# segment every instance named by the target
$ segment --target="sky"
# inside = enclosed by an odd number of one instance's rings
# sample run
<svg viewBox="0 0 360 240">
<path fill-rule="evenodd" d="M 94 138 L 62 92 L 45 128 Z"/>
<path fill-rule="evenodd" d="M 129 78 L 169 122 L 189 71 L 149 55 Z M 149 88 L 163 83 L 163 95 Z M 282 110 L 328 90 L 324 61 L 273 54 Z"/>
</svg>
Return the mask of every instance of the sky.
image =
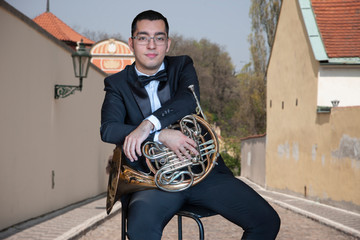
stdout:
<svg viewBox="0 0 360 240">
<path fill-rule="evenodd" d="M 251 22 L 249 16 L 249 11 L 252 0 L 149 0 L 137 0 L 133 1 L 111 0 L 50 0 L 50 11 L 69 26 L 80 32 L 87 30 L 103 32 L 110 34 L 120 33 L 123 38 L 127 40 L 130 35 L 130 28 L 133 18 L 142 11 L 151 9 L 162 13 L 168 20 L 170 28 L 170 36 L 175 33 L 181 35 L 186 38 L 198 40 L 205 38 L 214 43 L 218 44 L 224 51 L 228 52 L 237 71 L 240 71 L 243 66 L 250 61 L 249 44 L 247 40 L 251 30 Z M 31 19 L 46 11 L 47 0 L 5 0 L 11 5 Z"/>
</svg>

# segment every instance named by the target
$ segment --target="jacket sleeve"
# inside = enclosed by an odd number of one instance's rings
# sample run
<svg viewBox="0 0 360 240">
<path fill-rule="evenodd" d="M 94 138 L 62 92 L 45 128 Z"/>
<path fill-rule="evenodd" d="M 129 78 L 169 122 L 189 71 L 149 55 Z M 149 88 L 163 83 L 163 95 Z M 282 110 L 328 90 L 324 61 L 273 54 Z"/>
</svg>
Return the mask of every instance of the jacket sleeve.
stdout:
<svg viewBox="0 0 360 240">
<path fill-rule="evenodd" d="M 101 111 L 101 125 L 100 130 L 101 138 L 104 142 L 111 143 L 118 145 L 122 145 L 124 142 L 126 136 L 128 135 L 141 123 L 142 119 L 139 119 L 138 124 L 128 124 L 124 121 L 127 117 L 127 110 L 125 105 L 124 98 L 132 96 L 124 96 L 123 93 L 125 91 L 120 91 L 118 85 L 113 82 L 120 80 L 109 77 L 104 80 L 106 94 L 104 100 Z M 154 133 L 149 135 L 146 141 L 154 139 Z"/>
</svg>

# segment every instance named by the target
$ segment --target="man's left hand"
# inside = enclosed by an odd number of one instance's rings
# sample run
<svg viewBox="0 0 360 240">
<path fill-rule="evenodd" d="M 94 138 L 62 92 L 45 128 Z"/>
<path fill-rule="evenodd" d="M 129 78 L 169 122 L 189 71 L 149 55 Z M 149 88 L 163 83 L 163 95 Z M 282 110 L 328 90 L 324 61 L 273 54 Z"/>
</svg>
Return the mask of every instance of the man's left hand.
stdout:
<svg viewBox="0 0 360 240">
<path fill-rule="evenodd" d="M 160 134 L 159 137 L 159 141 L 162 143 L 175 153 L 179 159 L 184 160 L 184 157 L 188 159 L 192 159 L 191 154 L 197 155 L 199 154 L 197 150 L 196 151 L 197 146 L 196 142 L 192 139 L 182 133 L 181 131 L 172 129 L 163 129 Z"/>
</svg>

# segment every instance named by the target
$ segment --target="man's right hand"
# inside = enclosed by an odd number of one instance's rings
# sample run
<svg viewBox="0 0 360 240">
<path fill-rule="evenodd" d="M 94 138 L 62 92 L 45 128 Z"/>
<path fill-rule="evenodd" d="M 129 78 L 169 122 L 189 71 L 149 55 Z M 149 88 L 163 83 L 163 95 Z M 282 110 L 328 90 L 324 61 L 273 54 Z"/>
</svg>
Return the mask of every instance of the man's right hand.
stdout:
<svg viewBox="0 0 360 240">
<path fill-rule="evenodd" d="M 149 135 L 151 131 L 154 127 L 152 123 L 148 120 L 144 120 L 139 126 L 126 137 L 124 143 L 123 147 L 124 153 L 129 160 L 133 162 L 138 160 L 138 156 L 142 156 L 141 149 L 141 145 L 143 142 Z"/>
<path fill-rule="evenodd" d="M 183 134 L 182 132 L 178 130 L 168 129 L 162 129 L 159 135 L 159 141 L 169 148 L 171 150 L 182 160 L 184 159 L 184 155 L 187 159 L 191 159 L 191 156 L 189 152 L 190 152 L 195 155 L 199 154 L 197 150 L 196 149 L 197 145 L 195 141 L 192 139 Z"/>
</svg>

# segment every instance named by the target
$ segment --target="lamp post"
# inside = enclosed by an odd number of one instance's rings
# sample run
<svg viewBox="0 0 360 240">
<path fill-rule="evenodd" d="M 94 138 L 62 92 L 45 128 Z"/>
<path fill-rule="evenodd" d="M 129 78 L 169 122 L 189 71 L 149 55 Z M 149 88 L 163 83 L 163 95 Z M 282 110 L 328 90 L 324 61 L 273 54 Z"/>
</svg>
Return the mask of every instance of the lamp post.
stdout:
<svg viewBox="0 0 360 240">
<path fill-rule="evenodd" d="M 73 64 L 74 69 L 75 77 L 79 78 L 79 84 L 78 86 L 70 85 L 55 85 L 55 99 L 62 98 L 64 98 L 72 94 L 77 90 L 81 91 L 82 90 L 83 78 L 87 77 L 90 61 L 91 56 L 86 49 L 82 39 L 81 42 L 78 42 L 78 46 L 76 47 L 77 51 L 72 54 Z"/>
</svg>

